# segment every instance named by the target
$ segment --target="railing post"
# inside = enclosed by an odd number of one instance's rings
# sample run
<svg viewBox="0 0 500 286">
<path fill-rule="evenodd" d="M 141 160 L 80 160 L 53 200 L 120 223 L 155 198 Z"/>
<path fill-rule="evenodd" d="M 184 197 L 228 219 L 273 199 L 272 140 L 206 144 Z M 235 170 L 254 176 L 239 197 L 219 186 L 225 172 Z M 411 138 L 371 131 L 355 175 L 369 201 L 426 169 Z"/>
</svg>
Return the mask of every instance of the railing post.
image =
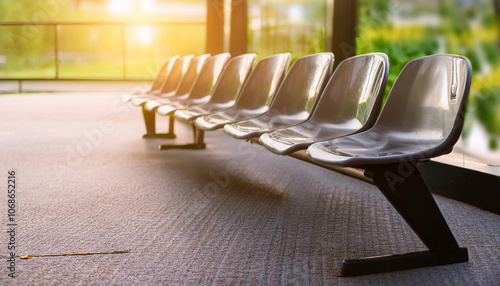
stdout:
<svg viewBox="0 0 500 286">
<path fill-rule="evenodd" d="M 58 25 L 56 24 L 54 24 L 54 44 L 55 62 L 55 79 L 59 79 L 59 57 L 58 38 Z"/>
<path fill-rule="evenodd" d="M 125 32 L 125 23 L 122 23 L 121 25 L 122 43 L 122 54 L 123 72 L 123 80 L 127 79 L 126 78 L 126 49 Z"/>
</svg>

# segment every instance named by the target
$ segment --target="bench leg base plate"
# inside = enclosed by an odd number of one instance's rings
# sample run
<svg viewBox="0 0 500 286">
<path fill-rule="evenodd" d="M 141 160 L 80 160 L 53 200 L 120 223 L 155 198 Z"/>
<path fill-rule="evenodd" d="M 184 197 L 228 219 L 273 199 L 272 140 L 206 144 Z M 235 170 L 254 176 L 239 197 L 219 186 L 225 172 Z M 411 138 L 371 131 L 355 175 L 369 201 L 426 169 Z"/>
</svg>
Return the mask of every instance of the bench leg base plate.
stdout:
<svg viewBox="0 0 500 286">
<path fill-rule="evenodd" d="M 169 145 L 161 144 L 159 145 L 158 146 L 158 150 L 177 149 L 184 149 L 197 150 L 201 150 L 206 148 L 206 145 L 204 144 L 191 144 L 173 145 Z"/>
<path fill-rule="evenodd" d="M 176 135 L 172 133 L 155 133 L 153 134 L 145 134 L 141 137 L 144 138 L 154 138 L 171 139 L 176 138 Z"/>
<path fill-rule="evenodd" d="M 346 277 L 388 272 L 413 269 L 418 268 L 466 262 L 468 261 L 468 253 L 467 248 L 460 248 L 457 254 L 444 259 L 440 258 L 434 253 L 430 251 L 415 252 L 399 255 L 391 255 L 348 260 L 343 260 L 342 268 L 336 271 L 337 276 Z"/>
</svg>

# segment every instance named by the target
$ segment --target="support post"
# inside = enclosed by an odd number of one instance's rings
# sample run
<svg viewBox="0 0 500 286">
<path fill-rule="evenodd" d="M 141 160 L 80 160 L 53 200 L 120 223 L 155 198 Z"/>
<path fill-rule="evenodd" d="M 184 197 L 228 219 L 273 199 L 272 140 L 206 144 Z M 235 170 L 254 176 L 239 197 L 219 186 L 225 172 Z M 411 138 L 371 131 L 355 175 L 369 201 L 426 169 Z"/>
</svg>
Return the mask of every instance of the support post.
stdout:
<svg viewBox="0 0 500 286">
<path fill-rule="evenodd" d="M 176 136 L 174 132 L 174 120 L 173 115 L 169 117 L 169 128 L 168 133 L 156 133 L 156 116 L 155 111 L 149 111 L 144 108 L 142 108 L 143 115 L 146 129 L 146 134 L 143 135 L 143 138 L 175 138 Z"/>
<path fill-rule="evenodd" d="M 247 0 L 231 0 L 231 9 L 230 46 L 229 50 L 232 56 L 236 56 L 247 53 L 247 23 L 248 15 Z"/>
<path fill-rule="evenodd" d="M 207 8 L 206 41 L 206 52 L 210 54 L 218 54 L 224 51 L 224 0 L 207 0 Z"/>
<path fill-rule="evenodd" d="M 336 68 L 340 62 L 352 56 L 356 55 L 357 18 L 358 6 L 358 0 L 342 1 L 338 1 L 328 0 L 327 5 L 328 9 L 333 9 L 333 14 L 331 11 L 327 11 L 326 15 L 327 19 L 327 23 L 330 23 L 331 27 L 327 27 L 327 33 L 325 46 L 325 50 L 333 52 L 335 56 L 334 68 Z M 329 18 L 333 16 L 333 20 Z"/>
<path fill-rule="evenodd" d="M 418 236 L 429 249 L 429 251 L 411 253 L 350 260 L 345 260 L 339 273 L 340 276 L 353 276 L 410 269 L 424 267 L 457 263 L 468 261 L 467 249 L 459 247 L 451 231 L 415 164 L 410 162 L 403 162 L 391 164 L 362 166 L 365 171 L 365 175 L 373 180 L 375 184 Z"/>
</svg>

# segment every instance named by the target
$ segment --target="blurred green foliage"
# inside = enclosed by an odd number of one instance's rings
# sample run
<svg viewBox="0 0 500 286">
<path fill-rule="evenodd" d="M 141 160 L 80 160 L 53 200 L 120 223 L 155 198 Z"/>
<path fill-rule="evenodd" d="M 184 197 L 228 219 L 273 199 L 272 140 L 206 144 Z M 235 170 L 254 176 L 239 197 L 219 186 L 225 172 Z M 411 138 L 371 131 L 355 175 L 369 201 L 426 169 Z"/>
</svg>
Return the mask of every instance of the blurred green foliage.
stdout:
<svg viewBox="0 0 500 286">
<path fill-rule="evenodd" d="M 325 14 L 326 0 L 294 0 L 270 1 L 248 0 L 248 9 L 249 13 L 248 18 L 249 23 L 248 28 L 248 51 L 257 53 L 258 57 L 262 57 L 277 53 L 288 52 L 292 53 L 292 62 L 299 57 L 313 53 L 321 52 L 325 50 Z"/>
<path fill-rule="evenodd" d="M 478 121 L 489 135 L 489 146 L 491 150 L 497 150 L 500 139 L 500 37 L 499 0 L 460 1 L 456 0 L 423 1 L 419 2 L 406 0 L 359 0 L 359 16 L 357 47 L 357 54 L 379 51 L 388 54 L 390 65 L 390 70 L 386 92 L 387 96 L 403 66 L 409 61 L 415 58 L 438 53 L 461 54 L 470 60 L 473 70 L 473 76 L 465 125 L 463 136 L 467 139 L 473 125 L 474 120 Z"/>
</svg>

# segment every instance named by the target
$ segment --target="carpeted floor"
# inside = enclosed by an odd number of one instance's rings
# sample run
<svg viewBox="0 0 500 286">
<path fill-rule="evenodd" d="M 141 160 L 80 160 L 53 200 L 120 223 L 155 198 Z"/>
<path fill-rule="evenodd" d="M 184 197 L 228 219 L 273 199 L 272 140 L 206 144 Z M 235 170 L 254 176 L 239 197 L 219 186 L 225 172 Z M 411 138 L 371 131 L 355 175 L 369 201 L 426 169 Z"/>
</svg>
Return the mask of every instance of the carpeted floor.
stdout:
<svg viewBox="0 0 500 286">
<path fill-rule="evenodd" d="M 207 149 L 201 151 L 179 150 L 158 151 L 155 146 L 168 140 L 141 139 L 144 129 L 140 110 L 120 103 L 118 94 L 102 94 L 67 93 L 62 94 L 0 95 L 0 222 L 3 230 L 0 239 L 0 255 L 8 255 L 7 210 L 7 171 L 16 170 L 16 254 L 36 257 L 16 261 L 16 278 L 8 278 L 7 257 L 0 260 L 0 285 L 500 285 L 500 216 L 439 196 L 435 198 L 460 245 L 468 247 L 471 262 L 453 265 L 350 278 L 340 278 L 333 275 L 343 259 L 424 250 L 424 246 L 374 186 L 288 157 L 277 156 L 256 145 L 230 138 L 220 131 L 206 133 Z M 178 138 L 172 142 L 191 141 L 190 130 L 178 123 Z M 39 257 L 35 255 L 109 252 L 122 250 L 127 253 Z M 167 126 L 165 119 L 160 121 L 160 127 Z"/>
</svg>

